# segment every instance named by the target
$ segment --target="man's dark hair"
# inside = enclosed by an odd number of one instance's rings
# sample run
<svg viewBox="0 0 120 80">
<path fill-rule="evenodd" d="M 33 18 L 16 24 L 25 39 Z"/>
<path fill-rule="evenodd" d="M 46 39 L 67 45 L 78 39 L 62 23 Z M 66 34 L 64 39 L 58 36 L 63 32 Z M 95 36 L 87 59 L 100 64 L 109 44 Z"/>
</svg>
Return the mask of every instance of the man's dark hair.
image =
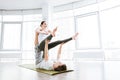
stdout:
<svg viewBox="0 0 120 80">
<path fill-rule="evenodd" d="M 42 21 L 40 25 L 40 26 L 44 25 L 42 24 L 46 22 L 46 21 Z"/>
<path fill-rule="evenodd" d="M 67 67 L 64 63 L 63 65 L 61 65 L 54 69 L 56 71 L 63 71 L 67 70 Z"/>
</svg>

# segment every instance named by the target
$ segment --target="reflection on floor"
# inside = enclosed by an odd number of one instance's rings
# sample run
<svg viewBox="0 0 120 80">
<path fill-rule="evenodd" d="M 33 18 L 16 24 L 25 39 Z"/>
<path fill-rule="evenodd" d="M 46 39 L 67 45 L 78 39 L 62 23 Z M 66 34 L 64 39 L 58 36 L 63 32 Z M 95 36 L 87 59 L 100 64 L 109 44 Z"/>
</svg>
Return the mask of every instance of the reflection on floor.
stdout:
<svg viewBox="0 0 120 80">
<path fill-rule="evenodd" d="M 120 61 L 81 61 L 77 62 L 66 62 L 66 63 L 69 67 L 67 68 L 75 70 L 73 72 L 65 73 L 60 74 L 56 75 L 53 76 L 41 73 L 40 73 L 27 69 L 17 66 L 17 64 L 13 63 L 0 63 L 0 80 L 120 80 L 120 75 L 119 77 L 120 71 Z"/>
</svg>

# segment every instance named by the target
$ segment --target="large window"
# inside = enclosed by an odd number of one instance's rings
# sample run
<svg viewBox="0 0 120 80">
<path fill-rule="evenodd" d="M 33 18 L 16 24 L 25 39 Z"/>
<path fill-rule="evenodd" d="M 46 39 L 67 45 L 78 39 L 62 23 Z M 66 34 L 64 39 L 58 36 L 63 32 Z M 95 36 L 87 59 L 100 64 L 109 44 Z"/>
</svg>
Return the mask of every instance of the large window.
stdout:
<svg viewBox="0 0 120 80">
<path fill-rule="evenodd" d="M 120 7 L 114 7 L 116 8 L 112 8 L 104 11 L 101 11 L 100 16 L 101 25 L 102 37 L 102 41 L 103 45 L 102 43 L 105 52 L 105 56 L 106 60 L 120 60 L 120 36 L 119 38 L 120 30 L 120 21 L 119 23 L 120 19 Z"/>
<path fill-rule="evenodd" d="M 80 34 L 79 38 L 78 36 L 77 45 L 77 49 L 83 49 L 96 48 L 100 48 L 99 37 L 98 22 L 98 17 L 97 13 L 90 13 L 92 14 L 81 15 L 83 16 L 78 16 L 76 19 L 76 24 L 77 28 L 76 29 Z"/>
<path fill-rule="evenodd" d="M 2 39 L 3 45 L 3 49 L 8 50 L 16 50 L 20 49 L 20 44 L 21 46 L 20 42 L 21 38 L 21 24 L 17 23 L 12 23 L 14 24 L 10 23 L 4 23 L 3 29 L 4 27 L 3 31 L 4 29 L 3 33 L 4 31 L 3 35 L 4 33 L 3 37 L 3 41 Z"/>
<path fill-rule="evenodd" d="M 58 29 L 56 33 L 56 37 L 55 37 L 52 39 L 53 41 L 66 39 L 71 37 L 75 34 L 75 30 L 74 19 L 73 15 L 71 11 L 65 11 L 61 12 L 58 12 L 54 14 L 54 18 L 55 18 L 53 22 L 55 22 L 53 24 L 55 28 L 57 25 Z M 62 52 L 61 57 L 62 55 L 61 59 L 71 59 L 72 57 L 72 51 L 75 50 L 75 41 L 71 41 L 67 43 L 63 46 L 64 48 L 63 47 Z M 58 47 L 53 48 L 51 51 L 50 49 L 50 53 L 54 53 L 52 54 L 51 55 L 52 59 L 55 58 L 56 58 L 57 54 Z M 65 13 L 70 14 L 65 16 L 64 14 L 67 14 Z M 69 56 L 68 54 L 69 52 Z"/>
<path fill-rule="evenodd" d="M 109 10 L 103 11 L 102 11 L 100 15 L 101 17 L 100 16 L 101 22 L 102 35 L 103 47 L 106 48 L 120 48 L 120 36 L 119 38 L 120 30 L 120 21 L 119 23 L 120 19 L 120 7 L 116 7 L 118 8 L 113 8 Z"/>
<path fill-rule="evenodd" d="M 0 53 L 5 53 L 1 59 L 0 57 L 1 61 L 16 61 L 16 60 L 12 58 L 17 58 L 18 60 L 18 58 L 22 59 L 24 63 L 28 62 L 32 62 L 33 64 L 34 58 L 34 45 L 35 31 L 36 27 L 39 27 L 40 26 L 41 18 L 42 20 L 42 15 L 37 12 L 33 13 L 31 12 L 33 11 L 22 11 L 18 12 L 20 11 L 15 11 L 15 13 L 12 12 L 14 11 L 5 11 L 4 13 L 4 10 L 1 16 L 0 14 Z M 7 57 L 8 56 L 10 57 Z"/>
</svg>

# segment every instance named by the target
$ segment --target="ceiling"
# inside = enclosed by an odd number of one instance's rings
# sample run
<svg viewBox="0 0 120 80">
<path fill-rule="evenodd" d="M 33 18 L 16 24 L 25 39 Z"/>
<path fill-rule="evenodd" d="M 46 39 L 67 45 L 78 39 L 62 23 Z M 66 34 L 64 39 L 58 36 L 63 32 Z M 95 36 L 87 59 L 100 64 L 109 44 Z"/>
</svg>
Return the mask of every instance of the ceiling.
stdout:
<svg viewBox="0 0 120 80">
<path fill-rule="evenodd" d="M 50 3 L 48 4 L 50 4 L 54 6 L 57 6 L 70 3 L 77 1 L 81 1 L 79 0 L 0 0 L 0 9 L 10 10 L 21 9 L 33 9 L 42 8 L 42 5 Z M 80 0 L 82 1 L 84 0 Z"/>
</svg>

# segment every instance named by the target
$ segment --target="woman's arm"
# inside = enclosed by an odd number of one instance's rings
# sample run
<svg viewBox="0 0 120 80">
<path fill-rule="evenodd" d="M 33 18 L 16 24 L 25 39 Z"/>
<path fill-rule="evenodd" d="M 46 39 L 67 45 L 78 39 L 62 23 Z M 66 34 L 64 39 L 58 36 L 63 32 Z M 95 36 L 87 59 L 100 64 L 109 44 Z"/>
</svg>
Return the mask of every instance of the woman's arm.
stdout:
<svg viewBox="0 0 120 80">
<path fill-rule="evenodd" d="M 35 36 L 34 45 L 36 46 L 38 43 L 38 35 L 40 34 L 35 32 Z"/>
</svg>

